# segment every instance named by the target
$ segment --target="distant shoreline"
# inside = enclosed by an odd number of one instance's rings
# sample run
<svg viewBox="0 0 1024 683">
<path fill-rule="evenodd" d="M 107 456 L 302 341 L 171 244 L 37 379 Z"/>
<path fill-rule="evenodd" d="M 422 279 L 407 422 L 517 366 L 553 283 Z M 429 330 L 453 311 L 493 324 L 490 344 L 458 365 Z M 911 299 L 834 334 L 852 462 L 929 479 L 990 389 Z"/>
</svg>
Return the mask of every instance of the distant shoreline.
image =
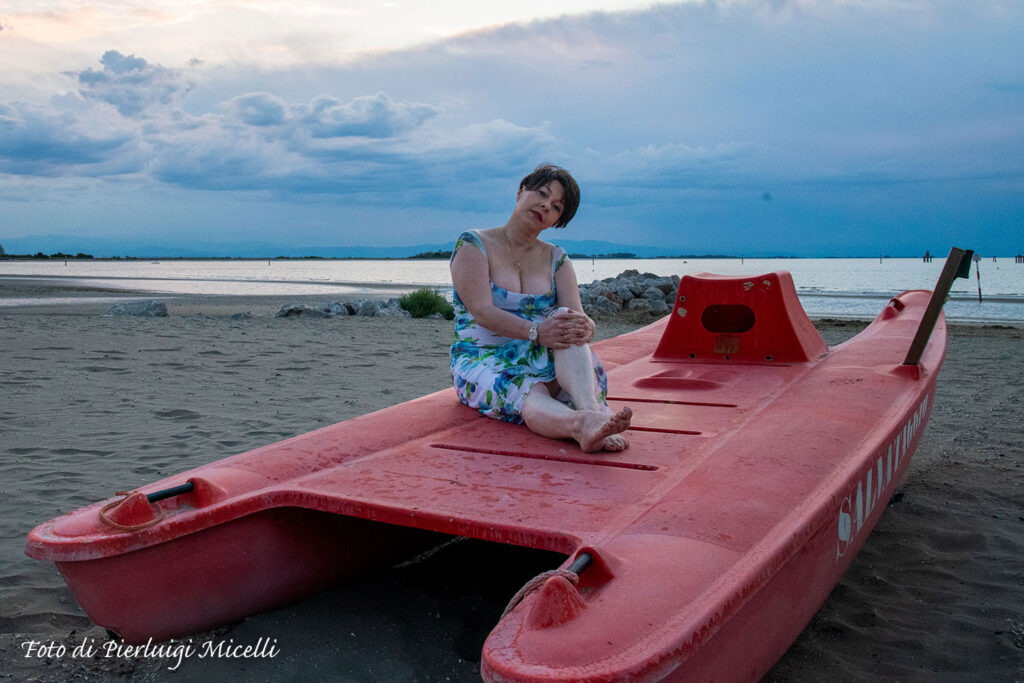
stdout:
<svg viewBox="0 0 1024 683">
<path fill-rule="evenodd" d="M 449 252 L 444 255 L 376 256 L 268 256 L 253 257 L 247 256 L 122 256 L 98 257 L 90 255 L 32 255 L 8 254 L 0 255 L 0 262 L 53 261 L 95 262 L 226 261 L 374 261 L 446 260 L 451 256 Z M 579 259 L 660 261 L 660 260 L 705 259 L 728 260 L 756 260 L 877 259 L 904 259 L 923 260 L 922 255 L 904 256 L 807 256 L 785 255 L 757 256 L 717 254 L 693 254 L 642 256 L 626 253 L 600 254 L 570 253 L 570 258 Z M 983 262 L 989 262 L 993 259 L 1012 262 L 1019 257 L 1011 255 L 983 256 Z M 942 261 L 942 257 L 933 256 L 932 261 Z"/>
<path fill-rule="evenodd" d="M 0 256 L 0 261 L 74 261 L 89 262 L 154 261 L 287 261 L 300 260 L 335 261 L 362 260 L 373 261 L 441 260 L 449 260 L 451 253 L 447 252 L 442 254 L 432 255 L 417 254 L 409 256 L 286 256 L 260 257 L 220 256 L 131 256 L 97 257 L 90 255 L 13 255 L 9 254 Z M 747 257 L 741 256 L 707 254 L 702 255 L 639 256 L 628 253 L 598 254 L 571 253 L 570 257 L 576 259 L 615 259 L 638 260 L 693 259 L 741 259 Z M 771 257 L 749 257 L 756 258 L 784 259 L 797 258 L 820 258 L 817 257 L 773 256 Z"/>
<path fill-rule="evenodd" d="M 116 303 L 133 300 L 154 300 L 166 302 L 172 316 L 203 315 L 229 315 L 248 312 L 253 314 L 271 316 L 286 304 L 321 306 L 330 301 L 351 300 L 355 298 L 374 298 L 385 299 L 416 290 L 418 285 L 406 283 L 344 283 L 349 292 L 288 294 L 282 293 L 215 294 L 162 292 L 128 287 L 121 288 L 92 284 L 74 276 L 0 276 L 0 315 L 102 315 Z M 963 319 L 946 319 L 949 326 L 1024 329 L 1024 321 L 1013 319 Z M 815 321 L 870 321 L 878 313 L 863 314 L 828 311 L 819 312 L 809 311 L 808 316 Z M 1018 302 L 1014 300 L 996 298 L 992 301 Z M 873 296 L 862 298 L 884 300 Z M 814 293 L 804 293 L 813 299 Z M 107 277 L 104 281 L 120 279 Z M 951 298 L 951 302 L 964 299 Z"/>
</svg>

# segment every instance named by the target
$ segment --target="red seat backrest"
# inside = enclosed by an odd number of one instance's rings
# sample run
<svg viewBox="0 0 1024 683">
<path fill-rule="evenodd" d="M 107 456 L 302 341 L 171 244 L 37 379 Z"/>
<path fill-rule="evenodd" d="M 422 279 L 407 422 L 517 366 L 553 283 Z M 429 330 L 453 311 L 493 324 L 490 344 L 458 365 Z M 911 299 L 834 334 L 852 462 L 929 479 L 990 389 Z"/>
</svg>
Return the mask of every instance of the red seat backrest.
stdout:
<svg viewBox="0 0 1024 683">
<path fill-rule="evenodd" d="M 747 277 L 723 276 L 701 273 L 684 276 L 681 280 L 672 315 L 654 355 L 654 359 L 677 360 L 710 360 L 777 362 L 805 362 L 816 359 L 827 351 L 827 347 L 800 305 L 790 273 L 784 270 L 762 275 Z"/>
</svg>

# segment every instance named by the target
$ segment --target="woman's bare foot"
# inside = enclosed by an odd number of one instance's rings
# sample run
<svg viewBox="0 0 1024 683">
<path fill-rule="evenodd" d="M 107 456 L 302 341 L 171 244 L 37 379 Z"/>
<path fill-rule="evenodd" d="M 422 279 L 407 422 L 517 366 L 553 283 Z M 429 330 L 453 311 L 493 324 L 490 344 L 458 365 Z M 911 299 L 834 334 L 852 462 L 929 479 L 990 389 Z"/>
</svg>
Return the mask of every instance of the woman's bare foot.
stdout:
<svg viewBox="0 0 1024 683">
<path fill-rule="evenodd" d="M 613 452 L 618 452 L 627 449 L 629 445 L 628 439 L 622 434 L 613 434 L 605 438 L 602 450 Z M 615 412 L 605 403 L 602 410 L 608 415 L 611 415 Z"/>
<path fill-rule="evenodd" d="M 607 439 L 628 429 L 632 415 L 632 411 L 628 406 L 617 412 L 610 414 L 597 411 L 580 411 L 573 436 L 579 443 L 582 450 L 586 452 L 594 452 L 606 448 Z M 622 450 L 625 446 L 620 447 L 608 450 Z"/>
<path fill-rule="evenodd" d="M 624 450 L 628 448 L 629 444 L 628 440 L 621 434 L 614 434 L 605 438 L 602 450 L 612 452 L 616 452 Z"/>
</svg>

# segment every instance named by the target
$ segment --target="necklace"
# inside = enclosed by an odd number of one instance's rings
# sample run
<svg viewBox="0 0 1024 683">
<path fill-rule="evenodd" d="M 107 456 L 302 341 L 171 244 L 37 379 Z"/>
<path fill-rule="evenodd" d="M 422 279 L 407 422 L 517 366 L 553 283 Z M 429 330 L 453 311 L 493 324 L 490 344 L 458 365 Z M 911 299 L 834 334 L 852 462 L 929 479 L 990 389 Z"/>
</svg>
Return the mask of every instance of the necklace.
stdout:
<svg viewBox="0 0 1024 683">
<path fill-rule="evenodd" d="M 533 246 L 532 244 L 527 246 L 517 257 L 516 250 L 513 246 L 507 232 L 503 231 L 502 234 L 509 252 L 515 264 L 515 267 L 521 283 L 522 282 L 521 259 L 525 256 L 532 250 Z"/>
</svg>

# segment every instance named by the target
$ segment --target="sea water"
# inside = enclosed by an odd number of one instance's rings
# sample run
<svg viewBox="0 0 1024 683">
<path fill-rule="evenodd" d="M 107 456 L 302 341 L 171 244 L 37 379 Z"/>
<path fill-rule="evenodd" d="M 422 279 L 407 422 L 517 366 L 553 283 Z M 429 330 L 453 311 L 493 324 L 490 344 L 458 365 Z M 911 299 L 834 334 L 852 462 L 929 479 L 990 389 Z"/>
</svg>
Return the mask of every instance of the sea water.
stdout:
<svg viewBox="0 0 1024 683">
<path fill-rule="evenodd" d="M 381 260 L 329 259 L 102 261 L 49 259 L 0 261 L 0 278 L 46 279 L 116 290 L 137 290 L 166 295 L 323 295 L 326 299 L 391 291 L 397 294 L 424 286 L 435 287 L 450 295 L 451 285 L 447 261 L 407 259 Z M 702 272 L 750 277 L 781 269 L 791 272 L 801 301 L 810 316 L 872 319 L 893 296 L 908 289 L 933 289 L 943 265 L 942 258 L 926 263 L 920 259 L 872 258 L 834 259 L 574 259 L 578 282 L 585 283 L 615 276 L 627 270 L 666 275 L 683 275 Z M 970 279 L 956 279 L 945 308 L 948 320 L 1024 323 L 1024 266 L 1009 258 L 984 259 L 973 264 Z M 0 306 L 28 303 L 29 299 L 0 299 Z M 979 271 L 982 300 L 978 301 Z"/>
</svg>

